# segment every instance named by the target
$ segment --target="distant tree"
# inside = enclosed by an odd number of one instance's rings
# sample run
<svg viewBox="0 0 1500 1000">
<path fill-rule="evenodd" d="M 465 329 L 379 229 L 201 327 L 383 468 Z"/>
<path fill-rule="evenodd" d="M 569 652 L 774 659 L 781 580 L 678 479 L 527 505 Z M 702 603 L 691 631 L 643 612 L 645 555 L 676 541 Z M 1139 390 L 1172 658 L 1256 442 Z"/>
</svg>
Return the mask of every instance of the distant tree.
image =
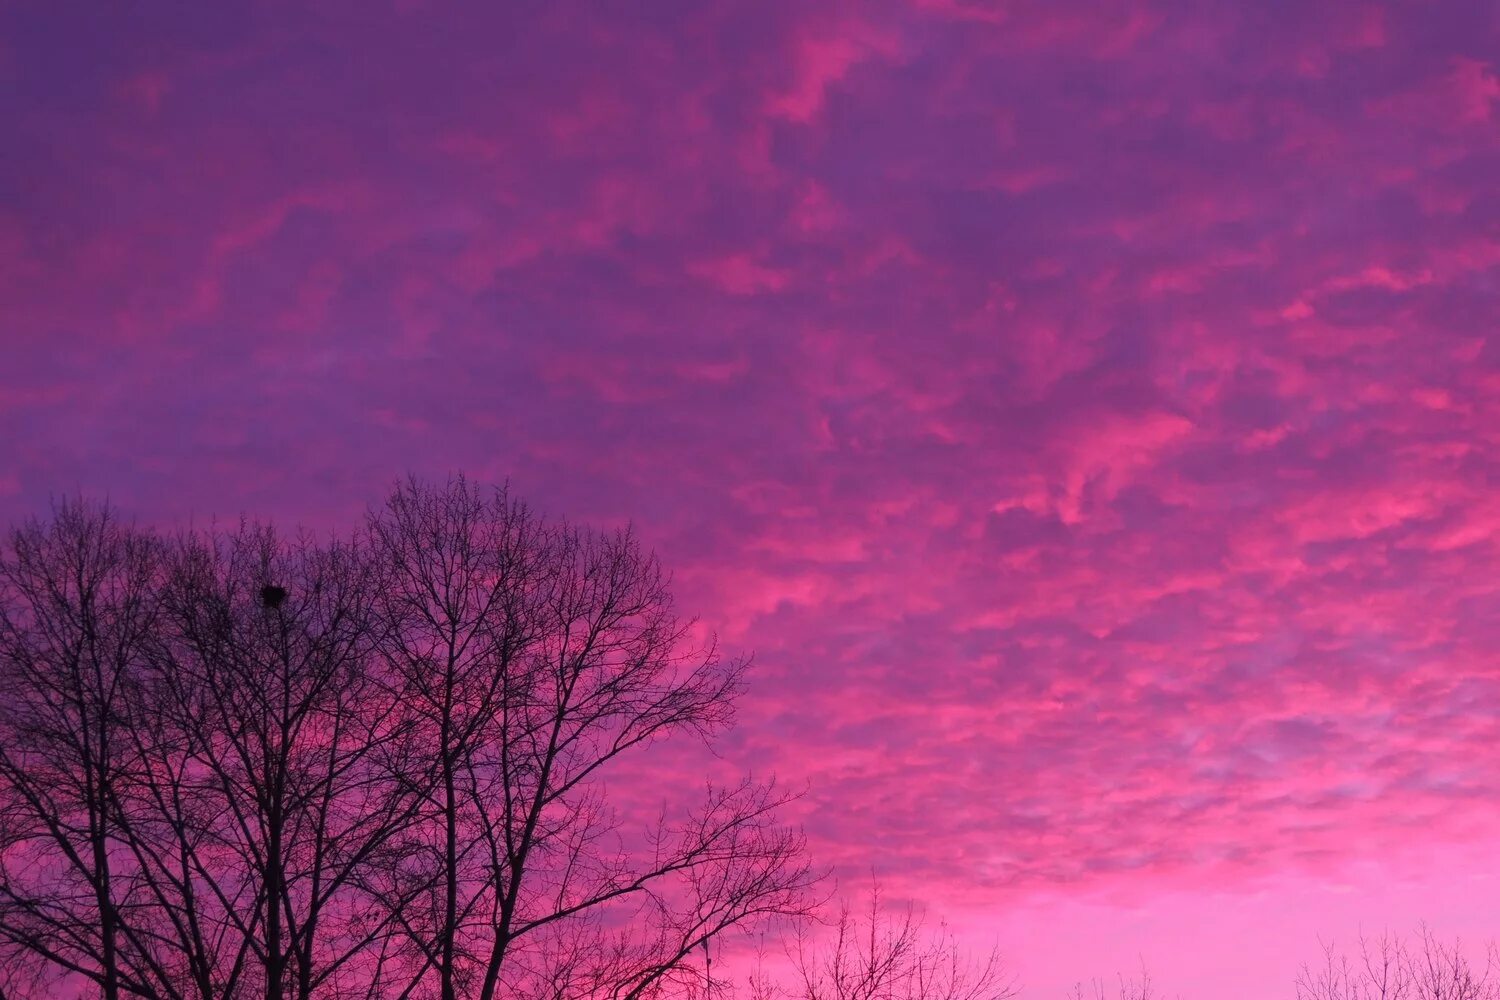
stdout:
<svg viewBox="0 0 1500 1000">
<path fill-rule="evenodd" d="M 88 995 L 193 1000 L 214 998 L 647 997 L 701 978 L 691 956 L 724 932 L 768 916 L 804 913 L 812 877 L 799 835 L 775 819 L 785 796 L 748 778 L 653 823 L 619 815 L 604 783 L 610 765 L 676 733 L 707 739 L 729 724 L 744 664 L 689 645 L 687 624 L 674 615 L 662 570 L 628 533 L 603 534 L 543 521 L 511 498 L 455 480 L 440 488 L 406 482 L 353 540 L 321 542 L 259 526 L 165 538 L 121 523 L 111 509 L 70 501 L 11 532 L 0 569 L 0 996 Z"/>
<path fill-rule="evenodd" d="M 1375 938 L 1361 938 L 1357 954 L 1340 953 L 1333 944 L 1325 945 L 1323 960 L 1316 965 L 1303 964 L 1295 985 L 1297 1000 L 1500 1000 L 1500 958 L 1493 943 L 1487 949 L 1487 960 L 1483 968 L 1475 966 L 1457 942 L 1447 943 L 1440 940 L 1423 924 L 1411 940 L 1387 933 Z"/>
<path fill-rule="evenodd" d="M 1155 1000 L 1159 995 L 1156 991 L 1149 972 L 1143 968 L 1138 977 L 1128 977 L 1122 974 L 1113 983 L 1100 979 L 1094 979 L 1086 983 L 1078 982 L 1068 994 L 1067 1000 Z"/>
<path fill-rule="evenodd" d="M 791 975 L 788 981 L 776 983 L 762 973 L 750 979 L 753 1000 L 1007 1000 L 1018 995 L 1015 979 L 1004 968 L 998 949 L 977 953 L 965 949 L 945 923 L 929 927 L 923 916 L 910 905 L 894 908 L 886 906 L 876 885 L 863 912 L 855 912 L 847 903 L 840 906 L 827 935 L 800 933 L 790 951 Z"/>
</svg>

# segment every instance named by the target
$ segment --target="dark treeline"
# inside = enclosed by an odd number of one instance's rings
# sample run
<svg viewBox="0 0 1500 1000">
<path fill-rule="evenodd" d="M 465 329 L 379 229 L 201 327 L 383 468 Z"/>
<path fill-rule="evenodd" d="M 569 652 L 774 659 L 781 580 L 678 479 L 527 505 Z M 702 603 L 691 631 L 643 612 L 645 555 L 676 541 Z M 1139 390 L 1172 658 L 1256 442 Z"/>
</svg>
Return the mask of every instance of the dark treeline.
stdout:
<svg viewBox="0 0 1500 1000">
<path fill-rule="evenodd" d="M 695 805 L 641 828 L 612 809 L 602 781 L 610 764 L 672 735 L 707 740 L 730 722 L 745 663 L 691 644 L 657 563 L 628 532 L 605 534 L 545 520 L 503 492 L 486 492 L 460 479 L 439 487 L 406 482 L 350 537 L 328 542 L 259 525 L 165 536 L 123 522 L 106 507 L 71 501 L 12 531 L 0 562 L 0 997 L 66 995 L 194 1000 L 362 997 L 652 997 L 702 979 L 697 957 L 718 934 L 763 918 L 806 913 L 813 881 L 799 834 L 776 819 L 784 795 L 754 780 L 704 789 Z"/>
</svg>

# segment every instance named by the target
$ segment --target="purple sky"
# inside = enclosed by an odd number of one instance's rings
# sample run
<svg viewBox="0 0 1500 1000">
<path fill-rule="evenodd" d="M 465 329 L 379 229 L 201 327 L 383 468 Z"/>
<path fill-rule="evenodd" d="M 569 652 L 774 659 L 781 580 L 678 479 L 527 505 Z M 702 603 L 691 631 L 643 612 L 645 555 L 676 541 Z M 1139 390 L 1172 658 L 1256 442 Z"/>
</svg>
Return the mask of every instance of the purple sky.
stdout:
<svg viewBox="0 0 1500 1000">
<path fill-rule="evenodd" d="M 1059 996 L 1061 982 L 1147 963 L 1163 986 L 1205 1000 L 1288 997 L 1293 969 L 1327 938 L 1427 919 L 1443 934 L 1489 935 L 1500 846 L 1500 343 L 1500 8 L 1487 2 L 778 2 L 76 4 L 53 1 L 0 7 L 0 517 L 42 511 L 51 492 L 84 490 L 153 522 L 252 512 L 322 527 L 347 525 L 401 473 L 505 479 L 543 510 L 600 524 L 632 520 L 675 572 L 680 602 L 758 664 L 729 759 L 811 787 L 804 818 L 819 859 L 925 901 L 980 937 L 995 934 L 1034 997 Z"/>
</svg>

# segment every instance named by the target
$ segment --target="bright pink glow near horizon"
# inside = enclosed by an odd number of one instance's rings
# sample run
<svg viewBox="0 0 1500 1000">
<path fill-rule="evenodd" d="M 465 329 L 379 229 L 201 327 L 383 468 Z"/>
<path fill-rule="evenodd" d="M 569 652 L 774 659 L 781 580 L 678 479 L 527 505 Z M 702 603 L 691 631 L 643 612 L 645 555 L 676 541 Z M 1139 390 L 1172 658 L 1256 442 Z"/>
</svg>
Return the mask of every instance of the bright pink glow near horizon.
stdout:
<svg viewBox="0 0 1500 1000">
<path fill-rule="evenodd" d="M 1059 996 L 1063 982 L 1148 965 L 1159 984 L 1200 1000 L 1288 997 L 1294 969 L 1327 939 L 1427 920 L 1445 936 L 1493 934 L 1500 836 L 1500 344 L 1500 10 L 1490 3 L 968 2 L 796 3 L 217 4 L 11 4 L 0 13 L 0 516 L 42 511 L 50 493 L 85 491 L 153 522 L 255 513 L 323 527 L 348 524 L 401 473 L 505 479 L 543 510 L 597 523 L 632 520 L 674 571 L 680 602 L 758 663 L 728 760 L 810 788 L 803 816 L 819 860 L 923 902 L 978 938 L 996 936 L 1033 997 Z"/>
</svg>

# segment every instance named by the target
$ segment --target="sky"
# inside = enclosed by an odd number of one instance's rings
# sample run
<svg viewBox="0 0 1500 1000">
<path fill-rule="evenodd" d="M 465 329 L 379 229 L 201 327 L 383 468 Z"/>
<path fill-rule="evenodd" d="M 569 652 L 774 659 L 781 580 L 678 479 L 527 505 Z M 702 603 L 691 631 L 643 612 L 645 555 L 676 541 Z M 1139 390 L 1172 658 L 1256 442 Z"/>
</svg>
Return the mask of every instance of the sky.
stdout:
<svg viewBox="0 0 1500 1000">
<path fill-rule="evenodd" d="M 756 665 L 725 759 L 809 790 L 797 810 L 819 861 L 922 903 L 977 939 L 996 939 L 1033 997 L 1059 997 L 1064 983 L 1145 965 L 1167 990 L 1207 1000 L 1288 998 L 1297 963 L 1363 930 L 1416 925 L 1474 940 L 1491 935 L 1500 851 L 1500 580 L 1500 8 L 1486 2 L 787 0 L 75 4 L 0 5 L 0 521 L 45 511 L 49 495 L 83 491 L 160 524 L 250 513 L 318 527 L 350 526 L 403 473 L 506 481 L 543 511 L 597 524 L 632 523 L 673 572 L 679 604 Z"/>
</svg>

